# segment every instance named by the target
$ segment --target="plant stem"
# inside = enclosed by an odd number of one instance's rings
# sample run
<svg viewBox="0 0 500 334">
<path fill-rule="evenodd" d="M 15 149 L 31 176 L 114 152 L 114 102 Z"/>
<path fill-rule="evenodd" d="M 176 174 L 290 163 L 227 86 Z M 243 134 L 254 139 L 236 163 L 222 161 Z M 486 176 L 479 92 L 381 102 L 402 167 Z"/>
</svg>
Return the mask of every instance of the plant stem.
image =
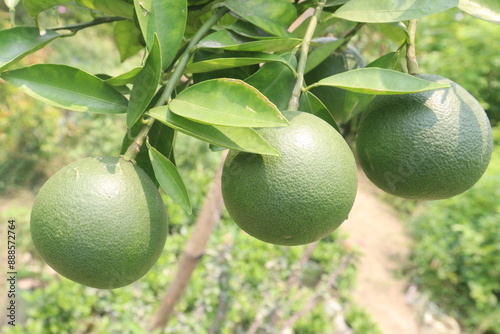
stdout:
<svg viewBox="0 0 500 334">
<path fill-rule="evenodd" d="M 298 63 L 297 70 L 297 78 L 288 106 L 288 110 L 297 111 L 299 107 L 299 101 L 304 81 L 304 75 L 308 54 L 311 41 L 317 26 L 319 19 L 320 21 L 321 14 L 326 3 L 326 0 L 320 0 L 312 16 L 308 27 L 302 42 L 301 45 L 301 50 Z"/>
<path fill-rule="evenodd" d="M 135 158 L 139 153 L 141 148 L 144 143 L 144 142 L 147 137 L 149 131 L 153 125 L 154 121 L 154 118 L 148 118 L 147 123 L 143 125 L 140 131 L 133 141 L 129 146 L 126 151 L 123 155 L 123 159 L 129 161 L 133 161 Z"/>
<path fill-rule="evenodd" d="M 46 29 L 55 31 L 60 30 L 69 30 L 74 34 L 80 30 L 89 27 L 106 23 L 125 20 L 125 18 L 119 17 L 102 17 L 89 22 L 71 25 L 69 25 Z"/>
<path fill-rule="evenodd" d="M 341 37 L 345 40 L 341 46 L 338 48 L 341 49 L 347 46 L 350 41 L 365 24 L 366 23 L 358 23 L 357 25 L 347 32 L 346 31 L 345 35 Z"/>
<path fill-rule="evenodd" d="M 11 27 L 15 27 L 15 9 L 9 9 L 10 22 L 11 26 Z"/>
<path fill-rule="evenodd" d="M 221 17 L 227 12 L 227 8 L 220 8 L 204 23 L 193 37 L 180 58 L 178 63 L 175 67 L 174 71 L 167 83 L 164 91 L 157 102 L 154 107 L 161 106 L 169 102 L 174 91 L 183 74 L 183 73 L 195 47 L 206 34 L 214 24 L 218 22 Z M 154 122 L 154 118 L 149 118 L 148 122 L 144 125 L 137 136 L 128 148 L 123 157 L 126 160 L 132 161 L 136 157 L 148 134 Z"/>
<path fill-rule="evenodd" d="M 415 38 L 417 26 L 417 21 L 418 20 L 414 19 L 409 21 L 408 29 L 409 33 L 409 38 L 407 39 L 406 46 L 407 51 L 406 56 L 408 73 L 413 75 L 420 73 L 419 68 L 416 57 L 415 42 Z"/>
</svg>

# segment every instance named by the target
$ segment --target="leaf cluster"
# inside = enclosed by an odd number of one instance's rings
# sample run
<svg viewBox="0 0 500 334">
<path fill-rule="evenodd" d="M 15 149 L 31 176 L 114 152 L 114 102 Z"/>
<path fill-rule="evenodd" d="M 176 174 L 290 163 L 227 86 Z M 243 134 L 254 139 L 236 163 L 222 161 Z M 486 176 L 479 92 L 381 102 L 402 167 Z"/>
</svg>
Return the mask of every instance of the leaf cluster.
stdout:
<svg viewBox="0 0 500 334">
<path fill-rule="evenodd" d="M 33 306 L 25 331 L 36 333 L 45 328 L 74 332 L 89 330 L 100 332 L 110 328 L 118 332 L 135 329 L 144 318 L 173 274 L 180 244 L 189 230 L 184 211 L 196 213 L 203 194 L 197 190 L 209 183 L 211 172 L 203 170 L 205 161 L 199 158 L 207 146 L 177 145 L 181 133 L 211 144 L 212 149 L 228 148 L 263 154 L 278 155 L 254 130 L 263 126 L 287 126 L 280 112 L 287 109 L 294 85 L 300 76 L 309 74 L 300 98 L 299 108 L 322 118 L 333 126 L 354 122 L 375 94 L 404 94 L 440 87 L 406 74 L 400 70 L 400 53 L 408 38 L 407 20 L 427 16 L 454 7 L 495 23 L 500 11 L 495 1 L 479 0 L 414 1 L 328 0 L 313 38 L 322 37 L 336 27 L 349 27 L 328 41 L 313 39 L 304 72 L 298 73 L 297 56 L 311 19 L 307 19 L 293 30 L 289 27 L 304 11 L 317 6 L 317 1 L 259 0 L 182 0 L 77 0 L 79 10 L 89 14 L 94 20 L 74 22 L 57 13 L 60 24 L 45 26 L 42 16 L 70 3 L 62 0 L 25 0 L 21 3 L 37 24 L 30 26 L 14 26 L 0 30 L 0 78 L 34 98 L 63 110 L 38 106 L 40 110 L 30 110 L 12 98 L 4 108 L 17 114 L 29 112 L 41 129 L 60 127 L 53 119 L 72 114 L 66 110 L 82 112 L 100 124 L 99 132 L 116 132 L 109 119 L 124 113 L 127 132 L 123 137 L 122 154 L 126 154 L 148 123 L 151 127 L 134 160 L 170 195 L 165 198 L 171 217 L 171 240 L 156 267 L 139 285 L 116 292 L 102 292 L 97 301 L 94 293 L 67 281 L 46 283 L 48 288 L 25 293 L 25 302 Z M 192 286 L 173 323 L 178 332 L 199 332 L 213 326 L 219 305 L 226 305 L 226 319 L 221 326 L 227 333 L 247 329 L 259 318 L 254 305 L 261 305 L 264 310 L 261 328 L 273 328 L 273 309 L 279 306 L 282 320 L 300 311 L 304 300 L 316 297 L 318 286 L 349 251 L 343 247 L 340 237 L 334 236 L 321 242 L 294 287 L 284 284 L 294 270 L 303 248 L 284 249 L 259 243 L 224 223 L 217 231 L 210 251 L 202 264 L 208 270 L 196 272 Z M 494 326 L 497 316 L 498 285 L 488 277 L 498 277 L 498 266 L 490 261 L 498 252 L 494 220 L 483 216 L 473 208 L 497 210 L 489 200 L 497 198 L 498 181 L 492 179 L 491 184 L 481 183 L 491 196 L 476 195 L 473 204 L 450 202 L 450 211 L 443 211 L 430 205 L 429 210 L 448 223 L 442 224 L 430 217 L 416 220 L 420 230 L 433 233 L 414 234 L 418 241 L 436 251 L 430 259 L 422 248 L 415 248 L 423 281 L 446 301 L 458 292 L 465 296 L 457 303 L 467 325 Z M 116 76 L 112 69 L 96 73 L 69 65 L 41 63 L 19 68 L 19 61 L 55 42 L 79 38 L 82 32 L 98 25 L 110 25 L 120 61 L 135 61 L 134 65 Z M 381 51 L 368 65 L 348 44 L 363 27 L 376 28 L 395 48 Z M 25 132 L 27 140 L 6 153 L 15 158 L 15 149 L 25 149 L 27 153 L 56 151 L 50 145 L 54 138 L 41 139 L 31 126 L 9 131 L 8 136 L 18 129 Z M 294 326 L 304 332 L 328 332 L 329 317 L 317 306 Z M 88 138 L 80 143 L 107 153 L 106 136 L 81 133 L 71 138 Z M 335 287 L 342 296 L 352 283 L 355 269 L 350 265 L 337 279 Z M 22 5 L 16 1 L 5 1 L 11 13 Z M 1 165 L 2 182 L 13 165 Z M 23 170 L 33 170 L 39 161 L 29 160 Z M 469 214 L 474 220 L 473 228 L 464 223 Z M 436 274 L 443 285 L 431 287 Z M 55 118 L 43 117 L 43 113 L 59 113 Z M 243 285 L 250 290 L 248 294 L 238 293 Z M 435 257 L 440 265 L 428 270 Z M 321 94 L 319 88 L 338 89 Z M 314 70 L 327 75 L 314 78 Z M 2 128 L 9 122 L 1 115 Z M 12 97 L 12 87 L 4 93 Z M 71 294 L 59 284 L 67 284 Z M 434 246 L 443 244 L 445 252 Z M 111 117 L 98 118 L 101 112 Z M 477 308 L 470 309 L 471 299 Z M 332 290 L 324 286 L 322 292 Z M 369 326 L 367 321 L 358 326 Z"/>
<path fill-rule="evenodd" d="M 284 126 L 288 124 L 280 112 L 290 106 L 293 88 L 303 75 L 316 70 L 327 73 L 323 78 L 309 76 L 297 108 L 317 115 L 338 129 L 338 124 L 353 121 L 376 94 L 404 94 L 443 87 L 394 70 L 398 62 L 400 49 L 388 53 L 366 66 L 360 54 L 351 50 L 358 63 L 358 68 L 350 69 L 343 60 L 349 53 L 348 41 L 366 24 L 384 25 L 387 36 L 404 45 L 408 36 L 404 21 L 432 14 L 457 6 L 457 0 L 425 1 L 416 5 L 408 0 L 397 4 L 387 1 L 373 3 L 365 0 L 327 1 L 314 36 L 318 36 L 339 22 L 356 21 L 358 25 L 332 41 L 313 40 L 311 50 L 304 69 L 297 67 L 297 52 L 304 44 L 304 33 L 311 19 L 306 20 L 294 30 L 289 27 L 305 10 L 319 6 L 314 0 L 294 3 L 287 0 L 217 1 L 133 0 L 77 0 L 76 4 L 81 10 L 90 12 L 95 20 L 46 27 L 40 19 L 40 15 L 68 5 L 70 1 L 56 0 L 37 1 L 25 0 L 22 4 L 25 11 L 35 19 L 36 26 L 16 26 L 0 30 L 0 77 L 32 97 L 54 106 L 74 111 L 113 114 L 126 113 L 128 133 L 124 138 L 121 153 L 134 160 L 173 198 L 188 212 L 193 210 L 189 195 L 176 166 L 173 151 L 176 133 L 181 132 L 207 142 L 215 149 L 219 147 L 272 155 L 280 154 L 258 135 L 254 128 Z M 123 74 L 91 73 L 69 65 L 43 63 L 15 69 L 15 63 L 57 40 L 76 37 L 78 32 L 102 24 L 112 24 L 114 38 L 122 62 L 144 49 L 143 62 Z M 340 63 L 327 64 L 332 53 L 340 54 Z M 15 2 L 7 2 L 11 14 L 19 5 Z M 337 89 L 326 94 L 320 88 Z M 64 14 L 54 14 L 64 23 Z"/>
</svg>

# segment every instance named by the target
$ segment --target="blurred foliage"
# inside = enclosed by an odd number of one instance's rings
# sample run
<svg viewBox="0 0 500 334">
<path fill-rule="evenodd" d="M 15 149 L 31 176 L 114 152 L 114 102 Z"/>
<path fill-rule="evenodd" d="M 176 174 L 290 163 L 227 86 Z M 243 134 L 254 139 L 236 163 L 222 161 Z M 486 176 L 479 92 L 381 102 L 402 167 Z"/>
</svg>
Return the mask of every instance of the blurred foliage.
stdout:
<svg viewBox="0 0 500 334">
<path fill-rule="evenodd" d="M 500 130 L 497 126 L 494 130 L 495 147 L 490 165 L 486 173 L 474 187 L 462 194 L 446 200 L 429 202 L 416 206 L 414 202 L 405 208 L 415 212 L 408 226 L 415 241 L 411 256 L 412 267 L 409 274 L 422 290 L 429 293 L 431 299 L 457 320 L 471 333 L 500 333 L 500 261 L 500 201 Z"/>
<path fill-rule="evenodd" d="M 71 112 L 55 108 L 32 99 L 27 98 L 24 94 L 15 88 L 4 83 L 0 83 L 0 115 L 0 148 L 0 193 L 11 191 L 24 187 L 32 189 L 38 187 L 46 180 L 47 176 L 52 174 L 69 162 L 89 156 L 114 155 L 119 154 L 119 144 L 125 131 L 125 118 L 120 116 L 117 120 L 114 116 Z"/>
<path fill-rule="evenodd" d="M 43 184 L 47 177 L 72 161 L 89 156 L 118 155 L 120 144 L 126 128 L 124 115 L 115 116 L 111 115 L 81 113 L 58 109 L 31 98 L 12 86 L 0 81 L 0 138 L 0 179 L 0 194 L 25 187 L 35 190 Z M 138 61 L 140 55 L 120 64 L 118 52 L 111 37 L 112 26 L 103 25 L 92 29 L 87 29 L 79 32 L 79 38 L 66 38 L 55 41 L 49 46 L 22 60 L 16 67 L 42 63 L 59 63 L 73 66 L 77 65 L 94 74 L 103 72 L 107 69 L 112 69 L 112 74 L 116 75 L 132 68 Z M 75 4 L 68 4 L 64 19 L 69 24 L 91 19 L 90 12 L 75 9 Z M 33 24 L 31 18 L 23 14 L 22 6 L 19 6 L 18 23 Z M 5 16 L 5 20 L 0 20 L 0 28 L 9 27 L 6 12 L 0 12 L 0 16 Z M 56 18 L 45 18 L 48 26 Z M 88 41 L 99 41 L 94 43 Z"/>
<path fill-rule="evenodd" d="M 500 35 L 500 26 L 477 19 L 456 9 L 453 9 L 420 19 L 417 34 L 417 54 L 421 72 L 431 73 L 446 77 L 458 83 L 471 93 L 482 105 L 491 120 L 497 123 L 500 119 L 500 55 L 500 45 L 497 40 Z"/>
<path fill-rule="evenodd" d="M 362 308 L 354 304 L 348 307 L 345 315 L 347 323 L 352 329 L 354 333 L 358 334 L 383 334 L 377 325 L 370 317 L 363 308 Z"/>
</svg>

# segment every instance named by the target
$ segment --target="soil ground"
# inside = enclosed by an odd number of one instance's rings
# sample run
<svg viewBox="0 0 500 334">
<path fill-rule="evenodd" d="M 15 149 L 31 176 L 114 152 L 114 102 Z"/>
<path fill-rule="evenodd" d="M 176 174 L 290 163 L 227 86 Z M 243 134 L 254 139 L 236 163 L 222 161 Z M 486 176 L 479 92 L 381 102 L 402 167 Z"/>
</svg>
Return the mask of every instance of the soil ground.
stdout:
<svg viewBox="0 0 500 334">
<path fill-rule="evenodd" d="M 361 261 L 358 267 L 358 275 L 356 287 L 353 293 L 355 301 L 365 309 L 379 325 L 381 331 L 385 334 L 416 334 L 420 331 L 415 313 L 405 299 L 405 292 L 408 284 L 403 280 L 396 278 L 395 271 L 401 267 L 409 250 L 410 240 L 405 234 L 403 223 L 399 220 L 396 212 L 388 205 L 380 200 L 380 192 L 369 181 L 360 168 L 358 174 L 359 180 L 358 191 L 355 203 L 348 220 L 341 225 L 341 230 L 348 233 L 350 242 L 357 245 L 362 251 Z"/>
</svg>

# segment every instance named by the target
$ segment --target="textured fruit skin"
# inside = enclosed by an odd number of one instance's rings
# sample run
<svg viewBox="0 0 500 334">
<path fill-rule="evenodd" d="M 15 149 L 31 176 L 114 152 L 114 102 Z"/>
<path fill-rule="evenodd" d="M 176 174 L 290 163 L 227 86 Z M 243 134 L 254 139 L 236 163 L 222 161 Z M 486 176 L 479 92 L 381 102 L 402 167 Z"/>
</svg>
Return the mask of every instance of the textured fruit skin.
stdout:
<svg viewBox="0 0 500 334">
<path fill-rule="evenodd" d="M 132 163 L 116 157 L 89 158 L 74 162 L 54 174 L 43 186 L 35 199 L 31 215 L 31 234 L 35 247 L 46 262 L 58 273 L 74 281 L 87 286 L 103 289 L 112 289 L 127 285 L 137 280 L 147 273 L 157 260 L 164 247 L 167 234 L 167 217 L 165 206 L 155 185 L 143 170 Z"/>
<path fill-rule="evenodd" d="M 313 242 L 327 236 L 346 219 L 352 207 L 357 189 L 357 170 L 352 152 L 340 134 L 324 121 L 313 115 L 302 112 L 283 111 L 290 124 L 286 127 L 258 129 L 259 134 L 272 146 L 280 152 L 280 157 L 259 155 L 231 150 L 226 158 L 222 175 L 222 191 L 225 204 L 230 215 L 239 227 L 249 234 L 265 242 L 281 245 L 299 245 Z"/>
<path fill-rule="evenodd" d="M 449 80 L 436 75 L 422 74 L 417 77 L 431 81 L 451 84 L 450 88 L 441 89 L 405 95 L 385 96 L 376 96 L 365 112 L 359 126 L 357 138 L 357 151 L 360 163 L 368 178 L 381 189 L 393 195 L 409 199 L 430 200 L 444 199 L 460 194 L 474 185 L 484 173 L 489 163 L 493 148 L 493 139 L 490 123 L 482 107 L 464 88 Z"/>
</svg>

